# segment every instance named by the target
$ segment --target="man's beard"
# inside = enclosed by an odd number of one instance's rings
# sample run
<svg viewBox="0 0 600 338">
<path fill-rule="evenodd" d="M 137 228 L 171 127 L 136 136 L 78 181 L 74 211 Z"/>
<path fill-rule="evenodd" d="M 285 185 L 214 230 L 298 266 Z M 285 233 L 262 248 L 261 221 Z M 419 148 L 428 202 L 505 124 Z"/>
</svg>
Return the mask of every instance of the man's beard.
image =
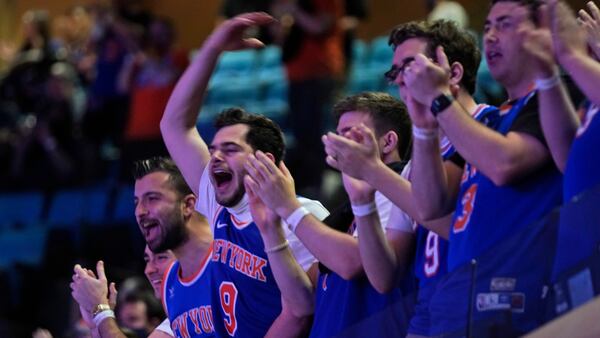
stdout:
<svg viewBox="0 0 600 338">
<path fill-rule="evenodd" d="M 162 252 L 168 250 L 175 250 L 188 240 L 188 235 L 184 219 L 179 209 L 175 209 L 169 215 L 165 221 L 160 223 L 165 224 L 163 235 L 157 243 L 155 244 L 148 243 L 150 250 L 155 253 Z"/>
<path fill-rule="evenodd" d="M 229 208 L 236 206 L 242 199 L 245 193 L 245 189 L 243 183 L 239 183 L 237 187 L 232 196 L 228 198 L 222 198 L 218 196 L 215 196 L 218 204 Z"/>
</svg>

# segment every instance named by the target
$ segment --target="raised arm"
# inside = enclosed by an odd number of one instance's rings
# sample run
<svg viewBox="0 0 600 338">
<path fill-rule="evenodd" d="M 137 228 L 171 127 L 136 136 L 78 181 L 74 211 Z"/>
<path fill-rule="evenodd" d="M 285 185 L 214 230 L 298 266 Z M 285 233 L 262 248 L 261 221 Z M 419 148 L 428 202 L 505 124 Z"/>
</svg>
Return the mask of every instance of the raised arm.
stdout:
<svg viewBox="0 0 600 338">
<path fill-rule="evenodd" d="M 269 170 L 252 156 L 249 161 L 254 162 L 254 166 L 248 166 L 248 171 L 256 174 L 255 170 L 261 172 L 257 175 L 248 175 L 243 179 L 248 197 L 252 217 L 259 229 L 275 280 L 281 293 L 282 303 L 282 310 L 268 331 L 266 337 L 298 337 L 309 328 L 310 318 L 314 311 L 314 288 L 308 274 L 304 271 L 295 258 L 285 234 L 280 216 L 272 209 L 267 207 L 259 195 L 262 195 L 264 183 L 264 170 Z M 267 162 L 272 163 L 268 157 Z"/>
<path fill-rule="evenodd" d="M 196 123 L 209 80 L 220 55 L 223 51 L 262 47 L 263 43 L 255 39 L 247 39 L 243 38 L 244 31 L 250 26 L 267 24 L 273 20 L 270 16 L 264 13 L 247 13 L 235 17 L 222 23 L 209 37 L 204 43 L 198 54 L 180 78 L 169 100 L 160 124 L 163 139 L 171 156 L 181 171 L 186 181 L 196 195 L 202 173 L 210 158 L 209 150 L 206 143 L 199 134 L 196 128 Z"/>
<path fill-rule="evenodd" d="M 481 124 L 471 117 L 461 104 L 455 100 L 449 107 L 438 113 L 437 120 L 446 135 L 453 145 L 466 161 L 481 171 L 497 185 L 505 185 L 524 177 L 539 168 L 551 155 L 541 142 L 531 135 L 519 132 L 510 132 L 506 135 L 497 132 Z M 414 62 L 405 71 L 405 80 L 412 96 L 422 104 L 429 107 L 434 99 L 442 94 L 451 95 L 449 80 L 450 66 L 442 47 L 438 47 L 436 52 L 439 65 L 435 64 L 425 56 L 421 54 L 417 55 Z"/>
<path fill-rule="evenodd" d="M 357 240 L 353 237 L 330 228 L 312 215 L 305 215 L 295 227 L 295 234 L 310 252 L 321 262 L 346 279 L 351 279 L 363 272 L 359 254 Z M 284 220 L 301 207 L 294 189 L 294 181 L 286 167 L 282 164 L 281 168 L 277 168 L 260 150 L 248 163 L 247 167 L 248 173 L 254 180 L 261 182 L 259 195 L 268 208 L 272 209 Z"/>
<path fill-rule="evenodd" d="M 384 232 L 375 203 L 375 191 L 368 183 L 353 178 L 343 173 L 344 186 L 349 196 L 352 205 L 358 232 L 359 253 L 364 270 L 372 286 L 380 293 L 390 292 L 397 284 L 397 280 L 402 276 L 402 271 L 406 269 L 412 253 L 414 238 L 412 231 L 412 220 L 397 207 L 393 207 L 387 222 L 388 226 Z"/>
<path fill-rule="evenodd" d="M 579 121 L 567 91 L 559 75 L 559 70 L 554 57 L 551 33 L 545 21 L 541 27 L 533 30 L 529 29 L 522 31 L 523 49 L 531 56 L 534 61 L 531 66 L 535 68 L 539 84 L 537 90 L 541 126 L 553 159 L 559 169 L 564 172 L 572 143 L 579 125 Z"/>
<path fill-rule="evenodd" d="M 328 164 L 348 175 L 366 182 L 389 199 L 404 212 L 413 219 L 421 223 L 425 220 L 436 219 L 438 214 L 443 215 L 453 208 L 456 188 L 450 188 L 453 184 L 457 186 L 462 170 L 453 164 L 434 165 L 438 162 L 442 163 L 439 151 L 439 140 L 413 140 L 413 159 L 411 163 L 414 172 L 415 152 L 420 152 L 417 159 L 423 168 L 419 171 L 418 182 L 416 186 L 384 164 L 379 156 L 378 146 L 373 131 L 363 125 L 352 128 L 352 132 L 358 134 L 356 138 L 359 142 L 331 133 L 323 136 Z M 432 231 L 439 233 L 446 238 L 449 230 L 445 223 L 429 222 Z M 409 105 L 409 114 L 415 108 Z M 423 188 L 414 188 L 420 184 Z"/>
<path fill-rule="evenodd" d="M 584 31 L 578 24 L 572 10 L 564 2 L 554 0 L 550 2 L 550 11 L 552 35 L 557 57 L 559 62 L 567 71 L 588 99 L 596 104 L 600 104 L 600 91 L 598 91 L 598 84 L 600 80 L 600 64 L 588 54 Z M 600 14 L 597 7 L 593 4 L 589 5 L 592 16 L 588 15 L 585 11 L 581 10 L 580 13 L 581 20 L 587 31 L 588 37 L 587 43 L 596 51 L 595 47 L 600 46 Z"/>
</svg>

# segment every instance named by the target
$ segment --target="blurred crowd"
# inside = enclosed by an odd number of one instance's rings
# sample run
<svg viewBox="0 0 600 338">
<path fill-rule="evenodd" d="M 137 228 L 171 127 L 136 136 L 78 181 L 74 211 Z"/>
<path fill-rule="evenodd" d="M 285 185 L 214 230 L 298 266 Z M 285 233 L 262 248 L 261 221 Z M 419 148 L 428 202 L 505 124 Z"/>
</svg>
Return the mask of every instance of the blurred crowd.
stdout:
<svg viewBox="0 0 600 338">
<path fill-rule="evenodd" d="M 107 170 L 119 171 L 114 164 L 116 159 L 143 156 L 145 151 L 162 154 L 158 122 L 173 85 L 187 64 L 187 53 L 174 49 L 175 32 L 169 19 L 154 16 L 140 5 L 140 1 L 114 1 L 112 6 L 95 5 L 74 7 L 65 14 L 52 18 L 43 10 L 29 10 L 21 18 L 22 43 L 18 46 L 2 44 L 2 59 L 7 66 L 0 81 L 0 140 L 1 176 L 9 178 L 0 182 L 0 189 L 33 189 L 61 187 L 91 182 L 107 175 Z"/>
</svg>

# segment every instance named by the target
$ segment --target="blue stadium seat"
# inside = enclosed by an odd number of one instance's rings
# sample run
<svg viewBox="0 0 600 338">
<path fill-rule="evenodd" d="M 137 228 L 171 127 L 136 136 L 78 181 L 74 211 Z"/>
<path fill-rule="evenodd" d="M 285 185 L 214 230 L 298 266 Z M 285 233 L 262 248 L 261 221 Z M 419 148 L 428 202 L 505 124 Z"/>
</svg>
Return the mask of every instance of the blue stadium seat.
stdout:
<svg viewBox="0 0 600 338">
<path fill-rule="evenodd" d="M 115 203 L 111 219 L 113 222 L 120 223 L 127 223 L 136 224 L 136 221 L 134 211 L 135 207 L 134 202 L 134 186 L 130 185 L 123 185 L 118 188 L 115 200 Z"/>
<path fill-rule="evenodd" d="M 259 68 L 265 68 L 282 67 L 282 52 L 280 47 L 275 45 L 269 45 L 258 52 Z"/>
<path fill-rule="evenodd" d="M 365 91 L 381 91 L 385 89 L 385 79 L 383 73 L 386 71 L 381 69 L 381 67 L 364 67 L 362 68 L 353 68 L 350 72 L 346 86 L 346 92 L 349 94 L 353 94 Z"/>
<path fill-rule="evenodd" d="M 388 36 L 382 36 L 373 40 L 371 43 L 370 61 L 369 64 L 373 64 L 382 63 L 390 65 L 393 57 L 393 52 L 392 47 L 388 45 Z"/>
<path fill-rule="evenodd" d="M 42 227 L 32 227 L 24 229 L 6 231 L 0 234 L 0 269 L 9 267 L 16 263 L 32 265 L 39 265 L 42 261 L 48 230 Z"/>
<path fill-rule="evenodd" d="M 367 63 L 369 59 L 369 54 L 370 52 L 369 47 L 365 41 L 359 39 L 353 40 L 352 49 L 352 59 L 353 65 L 359 66 Z"/>
<path fill-rule="evenodd" d="M 107 213 L 109 189 L 104 188 L 88 188 L 59 191 L 54 195 L 52 201 L 47 221 L 52 227 L 78 227 L 81 223 L 94 224 L 102 224 L 108 220 Z"/>
<path fill-rule="evenodd" d="M 244 73 L 252 71 L 256 67 L 257 63 L 257 52 L 254 50 L 243 50 L 241 51 L 234 51 L 224 52 L 221 56 L 219 60 L 215 71 L 218 73 L 225 72 L 240 73 Z"/>
<path fill-rule="evenodd" d="M 26 193 L 22 193 L 4 194 L 0 195 L 0 230 L 16 224 L 27 226 L 38 224 L 41 220 L 43 208 L 44 198 L 41 192 L 30 192 Z"/>
<path fill-rule="evenodd" d="M 257 85 L 255 77 L 243 77 L 239 78 L 233 77 L 227 82 L 218 82 L 212 83 L 209 87 L 206 100 L 206 104 L 210 104 L 214 105 L 217 104 L 227 106 L 227 107 L 243 105 L 247 100 L 258 100 L 260 96 L 260 86 Z"/>
</svg>

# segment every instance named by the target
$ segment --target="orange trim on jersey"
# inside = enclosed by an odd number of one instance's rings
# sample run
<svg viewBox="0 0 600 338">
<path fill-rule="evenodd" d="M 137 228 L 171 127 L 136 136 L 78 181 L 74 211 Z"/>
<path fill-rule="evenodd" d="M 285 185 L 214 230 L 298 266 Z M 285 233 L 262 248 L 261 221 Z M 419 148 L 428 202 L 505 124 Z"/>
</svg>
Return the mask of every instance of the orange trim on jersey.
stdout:
<svg viewBox="0 0 600 338">
<path fill-rule="evenodd" d="M 209 248 L 205 256 L 202 260 L 197 271 L 187 278 L 183 278 L 181 275 L 181 265 L 180 263 L 180 268 L 177 273 L 178 278 L 181 283 L 185 286 L 188 286 L 197 280 L 197 279 L 204 271 L 212 255 L 213 247 L 213 242 L 211 241 Z"/>
<path fill-rule="evenodd" d="M 163 272 L 162 282 L 162 295 L 161 300 L 165 313 L 168 318 L 168 308 L 166 303 L 167 291 L 167 278 L 174 265 L 177 261 L 178 260 L 173 260 L 170 264 L 168 268 Z"/>
<path fill-rule="evenodd" d="M 236 219 L 233 215 L 234 214 L 230 214 L 231 218 L 232 221 L 237 228 L 241 228 L 246 226 L 251 222 L 243 222 Z"/>
<path fill-rule="evenodd" d="M 486 104 L 479 104 L 471 115 L 471 116 L 475 117 L 483 110 L 488 107 L 490 106 Z"/>
<path fill-rule="evenodd" d="M 220 213 L 223 207 L 221 206 L 219 206 L 213 216 L 212 223 L 214 225 L 216 225 L 216 223 L 218 216 Z"/>
</svg>

